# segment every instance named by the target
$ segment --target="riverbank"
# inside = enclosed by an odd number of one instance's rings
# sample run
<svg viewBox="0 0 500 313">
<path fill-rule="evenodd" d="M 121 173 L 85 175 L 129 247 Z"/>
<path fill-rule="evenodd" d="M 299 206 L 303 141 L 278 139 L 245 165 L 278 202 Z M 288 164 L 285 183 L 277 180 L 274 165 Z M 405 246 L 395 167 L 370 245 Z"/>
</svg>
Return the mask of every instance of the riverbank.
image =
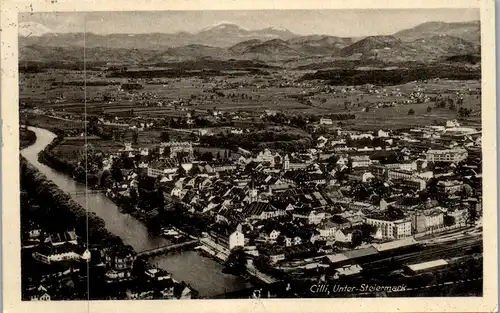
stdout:
<svg viewBox="0 0 500 313">
<path fill-rule="evenodd" d="M 32 131 L 25 128 L 21 128 L 20 131 L 19 135 L 20 141 L 20 150 L 30 146 L 36 142 L 36 134 Z"/>
<path fill-rule="evenodd" d="M 114 235 L 106 229 L 104 220 L 92 212 L 88 212 L 84 207 L 77 203 L 66 193 L 59 189 L 57 185 L 40 172 L 23 157 L 21 155 L 20 162 L 20 172 L 23 189 L 32 194 L 35 194 L 39 199 L 43 199 L 44 203 L 49 203 L 51 207 L 60 211 L 60 216 L 67 218 L 71 218 L 75 225 L 75 230 L 78 236 L 82 238 L 88 236 L 89 244 L 101 244 L 104 242 L 112 243 L 114 245 L 124 245 L 120 237 Z M 64 225 L 64 220 L 60 222 Z"/>
<path fill-rule="evenodd" d="M 110 174 L 107 178 L 107 182 L 110 186 L 104 185 L 99 176 L 103 175 L 95 172 L 85 174 L 85 170 L 78 164 L 60 157 L 52 152 L 64 139 L 62 136 L 57 136 L 54 140 L 41 151 L 38 156 L 38 161 L 57 171 L 69 176 L 81 183 L 85 183 L 86 188 L 94 190 L 105 190 L 104 195 L 117 206 L 119 207 L 122 213 L 128 214 L 142 223 L 147 227 L 152 229 L 153 232 L 158 232 L 161 227 L 167 225 L 161 225 L 158 220 L 158 214 L 162 213 L 160 208 L 154 215 L 149 215 L 150 212 L 141 209 L 135 206 L 130 206 L 131 198 L 120 193 L 121 190 L 116 188 L 116 183 Z M 196 214 L 192 214 L 183 209 L 178 209 L 183 205 L 174 199 L 170 198 L 170 203 L 176 206 L 172 216 L 168 216 L 171 225 L 183 231 L 188 236 L 198 238 L 203 230 L 196 227 L 203 218 Z"/>
</svg>

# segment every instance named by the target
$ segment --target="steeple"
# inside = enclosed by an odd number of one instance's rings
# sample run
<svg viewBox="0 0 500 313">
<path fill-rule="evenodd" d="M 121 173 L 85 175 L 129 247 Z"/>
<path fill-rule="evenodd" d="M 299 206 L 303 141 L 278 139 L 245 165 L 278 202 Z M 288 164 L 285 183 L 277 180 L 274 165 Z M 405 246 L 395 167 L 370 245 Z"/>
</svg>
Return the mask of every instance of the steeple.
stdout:
<svg viewBox="0 0 500 313">
<path fill-rule="evenodd" d="M 257 190 L 255 188 L 255 182 L 253 176 L 251 179 L 250 185 L 250 189 L 249 193 L 250 203 L 257 201 Z"/>
<path fill-rule="evenodd" d="M 290 169 L 290 162 L 288 154 L 286 154 L 284 160 L 284 170 L 287 171 Z"/>
</svg>

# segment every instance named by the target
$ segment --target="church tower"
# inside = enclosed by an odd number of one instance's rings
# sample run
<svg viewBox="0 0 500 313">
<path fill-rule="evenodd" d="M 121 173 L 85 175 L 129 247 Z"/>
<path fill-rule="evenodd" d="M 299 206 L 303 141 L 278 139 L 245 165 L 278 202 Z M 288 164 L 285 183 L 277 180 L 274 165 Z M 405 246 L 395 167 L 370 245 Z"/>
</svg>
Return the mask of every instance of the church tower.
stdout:
<svg viewBox="0 0 500 313">
<path fill-rule="evenodd" d="M 287 154 L 284 159 L 284 170 L 287 171 L 290 169 L 290 162 L 288 154 Z"/>
<path fill-rule="evenodd" d="M 257 201 L 257 197 L 258 193 L 256 188 L 255 187 L 255 183 L 253 178 L 252 177 L 251 181 L 249 193 L 250 203 Z"/>
</svg>

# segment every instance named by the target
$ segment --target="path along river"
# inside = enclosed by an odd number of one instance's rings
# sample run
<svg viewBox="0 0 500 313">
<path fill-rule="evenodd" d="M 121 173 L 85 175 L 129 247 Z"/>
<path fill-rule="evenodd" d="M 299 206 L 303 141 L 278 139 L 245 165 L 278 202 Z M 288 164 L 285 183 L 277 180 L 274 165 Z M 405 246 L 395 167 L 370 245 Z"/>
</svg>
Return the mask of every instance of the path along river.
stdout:
<svg viewBox="0 0 500 313">
<path fill-rule="evenodd" d="M 33 165 L 55 183 L 64 191 L 72 194 L 74 200 L 94 213 L 105 221 L 107 230 L 122 238 L 123 242 L 130 245 L 138 252 L 168 244 L 167 240 L 161 237 L 151 235 L 143 224 L 128 214 L 121 213 L 115 204 L 102 194 L 89 194 L 85 197 L 85 185 L 77 182 L 67 175 L 58 172 L 38 161 L 38 153 L 46 147 L 57 135 L 45 129 L 30 127 L 28 128 L 36 133 L 37 139 L 34 144 L 22 150 L 21 154 Z M 240 277 L 222 273 L 222 266 L 211 259 L 202 256 L 196 251 L 185 251 L 177 254 L 163 255 L 150 259 L 150 262 L 171 273 L 176 280 L 187 282 L 200 293 L 200 297 L 207 297 L 251 287 L 249 283 Z"/>
</svg>

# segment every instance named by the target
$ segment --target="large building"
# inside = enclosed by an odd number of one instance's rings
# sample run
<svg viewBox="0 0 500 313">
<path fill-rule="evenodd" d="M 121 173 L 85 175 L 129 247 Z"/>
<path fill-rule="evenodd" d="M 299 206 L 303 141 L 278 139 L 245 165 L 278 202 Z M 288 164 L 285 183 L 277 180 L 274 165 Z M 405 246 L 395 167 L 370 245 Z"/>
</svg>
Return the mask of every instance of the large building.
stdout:
<svg viewBox="0 0 500 313">
<path fill-rule="evenodd" d="M 388 171 L 388 178 L 392 180 L 401 179 L 412 179 L 414 176 L 414 172 L 400 169 L 393 169 Z"/>
<path fill-rule="evenodd" d="M 426 161 L 437 162 L 442 162 L 457 163 L 464 160 L 468 157 L 468 151 L 462 148 L 455 148 L 457 149 L 437 150 L 433 150 L 431 149 L 427 151 L 426 156 Z"/>
<path fill-rule="evenodd" d="M 103 250 L 104 258 L 108 267 L 116 271 L 130 271 L 132 268 L 135 261 L 137 257 L 137 254 L 131 246 L 126 245 L 124 246 L 118 246 L 110 248 Z"/>
<path fill-rule="evenodd" d="M 211 240 L 225 249 L 229 251 L 236 247 L 245 247 L 245 238 L 242 230 L 241 223 L 236 227 L 236 231 L 232 231 L 230 227 L 226 226 L 219 225 L 219 227 L 209 231 L 208 234 Z"/>
<path fill-rule="evenodd" d="M 464 186 L 462 182 L 455 180 L 453 181 L 439 181 L 437 185 L 438 190 L 445 193 L 454 193 L 462 190 Z"/>
<path fill-rule="evenodd" d="M 175 162 L 176 161 L 171 159 L 167 159 L 165 160 L 160 160 L 149 163 L 147 169 L 147 175 L 150 177 L 156 177 L 160 175 L 164 175 L 175 174 L 179 168 L 179 164 Z"/>
<path fill-rule="evenodd" d="M 361 156 L 353 156 L 352 159 L 352 166 L 353 168 L 362 167 L 367 167 L 371 165 L 372 163 L 372 162 L 368 155 L 363 155 Z"/>
<path fill-rule="evenodd" d="M 432 208 L 427 210 L 418 210 L 412 218 L 412 222 L 413 230 L 418 233 L 443 227 L 444 221 L 444 215 L 443 211 L 439 208 Z"/>
<path fill-rule="evenodd" d="M 319 122 L 319 124 L 324 125 L 333 125 L 333 123 L 332 119 L 326 118 L 321 118 Z"/>
<path fill-rule="evenodd" d="M 177 158 L 179 153 L 187 153 L 189 158 L 193 158 L 193 148 L 191 143 L 189 142 L 176 142 L 170 141 L 172 142 L 161 143 L 161 147 L 168 147 L 170 150 L 170 157 L 173 158 Z"/>
<path fill-rule="evenodd" d="M 405 217 L 401 218 L 392 218 L 384 214 L 379 215 L 373 215 L 365 217 L 365 223 L 371 225 L 375 226 L 381 233 L 382 239 L 398 239 L 408 237 L 412 235 L 411 228 L 412 224 L 410 219 Z"/>
</svg>

